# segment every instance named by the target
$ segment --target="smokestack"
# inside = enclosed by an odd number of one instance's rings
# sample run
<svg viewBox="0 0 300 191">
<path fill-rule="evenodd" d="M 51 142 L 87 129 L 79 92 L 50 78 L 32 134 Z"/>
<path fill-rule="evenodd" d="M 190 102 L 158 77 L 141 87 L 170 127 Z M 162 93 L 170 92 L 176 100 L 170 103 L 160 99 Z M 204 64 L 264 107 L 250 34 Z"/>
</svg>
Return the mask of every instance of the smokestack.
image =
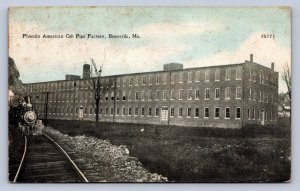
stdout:
<svg viewBox="0 0 300 191">
<path fill-rule="evenodd" d="M 271 70 L 275 71 L 274 70 L 274 62 L 272 62 L 271 65 Z"/>
<path fill-rule="evenodd" d="M 88 64 L 84 64 L 83 67 L 83 77 L 82 78 L 84 79 L 92 77 L 91 76 L 90 65 Z"/>
<path fill-rule="evenodd" d="M 250 54 L 250 62 L 253 62 L 253 54 Z"/>
</svg>

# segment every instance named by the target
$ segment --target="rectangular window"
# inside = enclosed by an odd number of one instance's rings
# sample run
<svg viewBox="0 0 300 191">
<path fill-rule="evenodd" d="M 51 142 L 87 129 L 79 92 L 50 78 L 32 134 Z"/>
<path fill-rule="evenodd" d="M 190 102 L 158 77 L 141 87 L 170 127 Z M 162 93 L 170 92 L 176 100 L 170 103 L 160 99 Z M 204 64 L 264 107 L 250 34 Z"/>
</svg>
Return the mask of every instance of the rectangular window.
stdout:
<svg viewBox="0 0 300 191">
<path fill-rule="evenodd" d="M 259 83 L 262 83 L 262 73 L 260 71 L 259 76 Z"/>
<path fill-rule="evenodd" d="M 142 101 L 146 100 L 145 99 L 145 93 L 146 92 L 142 91 L 141 98 Z"/>
<path fill-rule="evenodd" d="M 255 109 L 252 109 L 252 115 L 251 116 L 252 120 L 255 120 Z"/>
<path fill-rule="evenodd" d="M 159 90 L 156 91 L 156 95 L 155 99 L 158 100 L 159 100 Z"/>
<path fill-rule="evenodd" d="M 122 115 L 125 116 L 126 112 L 126 108 L 124 106 L 122 109 Z"/>
<path fill-rule="evenodd" d="M 205 91 L 205 98 L 206 100 L 210 99 L 210 95 L 209 88 L 206 88 Z"/>
<path fill-rule="evenodd" d="M 189 89 L 188 92 L 188 100 L 191 100 L 192 98 L 192 89 Z"/>
<path fill-rule="evenodd" d="M 149 91 L 148 94 L 148 99 L 150 100 L 154 99 L 152 97 L 152 91 Z"/>
<path fill-rule="evenodd" d="M 192 82 L 192 72 L 188 72 L 188 82 Z"/>
<path fill-rule="evenodd" d="M 146 77 L 144 75 L 142 78 L 142 85 L 146 85 Z"/>
<path fill-rule="evenodd" d="M 214 118 L 217 119 L 219 119 L 220 115 L 219 108 L 215 108 L 215 114 Z"/>
<path fill-rule="evenodd" d="M 230 87 L 226 87 L 225 90 L 225 99 L 230 99 Z"/>
<path fill-rule="evenodd" d="M 117 92 L 117 96 L 116 100 L 119 101 L 120 93 L 121 92 Z"/>
<path fill-rule="evenodd" d="M 137 116 L 138 114 L 138 106 L 137 108 L 136 106 L 134 115 Z"/>
<path fill-rule="evenodd" d="M 139 85 L 139 77 L 137 75 L 135 78 L 135 84 L 136 86 Z"/>
<path fill-rule="evenodd" d="M 123 86 L 127 86 L 126 85 L 127 78 L 125 76 L 123 79 Z"/>
<path fill-rule="evenodd" d="M 107 108 L 105 108 L 105 114 L 108 115 L 109 113 L 109 109 Z"/>
<path fill-rule="evenodd" d="M 164 90 L 163 93 L 163 100 L 167 100 L 167 90 Z"/>
<path fill-rule="evenodd" d="M 262 97 L 262 92 L 260 90 L 259 95 L 259 103 L 262 99 L 261 100 Z"/>
<path fill-rule="evenodd" d="M 195 91 L 195 100 L 199 100 L 200 98 L 200 91 L 201 90 L 197 89 Z"/>
<path fill-rule="evenodd" d="M 135 78 L 131 77 L 129 82 L 129 86 L 132 86 L 133 84 L 134 79 Z"/>
<path fill-rule="evenodd" d="M 179 75 L 179 83 L 183 83 L 183 72 L 180 72 Z"/>
<path fill-rule="evenodd" d="M 215 81 L 220 81 L 220 71 L 221 70 L 217 69 L 215 71 Z"/>
<path fill-rule="evenodd" d="M 171 76 L 171 83 L 175 83 L 175 73 L 172 73 Z"/>
<path fill-rule="evenodd" d="M 178 109 L 178 116 L 181 117 L 183 116 L 183 108 L 181 107 L 179 108 Z"/>
<path fill-rule="evenodd" d="M 120 110 L 117 106 L 116 110 L 116 114 L 119 115 L 120 115 Z"/>
<path fill-rule="evenodd" d="M 249 121 L 251 118 L 251 113 L 249 107 L 247 110 L 248 118 Z"/>
<path fill-rule="evenodd" d="M 241 118 L 241 111 L 240 107 L 237 107 L 236 110 L 236 117 L 234 118 L 239 119 Z"/>
<path fill-rule="evenodd" d="M 249 93 L 249 100 L 253 99 L 252 98 L 252 93 L 251 88 L 248 89 Z"/>
<path fill-rule="evenodd" d="M 141 115 L 144 116 L 145 112 L 145 110 L 143 106 L 141 109 Z"/>
<path fill-rule="evenodd" d="M 256 73 L 257 72 L 253 71 L 252 76 L 252 81 L 255 82 L 256 82 Z"/>
<path fill-rule="evenodd" d="M 167 74 L 164 74 L 163 77 L 163 83 L 166 84 L 167 84 Z"/>
<path fill-rule="evenodd" d="M 110 115 L 113 115 L 114 113 L 114 108 L 111 108 Z"/>
<path fill-rule="evenodd" d="M 124 90 L 122 93 L 122 100 L 125 101 L 126 99 L 126 92 Z"/>
<path fill-rule="evenodd" d="M 236 87 L 236 99 L 241 99 L 241 95 L 242 95 L 241 91 L 241 87 Z"/>
<path fill-rule="evenodd" d="M 195 108 L 195 117 L 198 118 L 199 118 L 200 114 L 199 112 L 199 108 Z"/>
<path fill-rule="evenodd" d="M 210 80 L 210 72 L 211 71 L 207 70 L 205 72 L 205 82 L 209 82 Z"/>
<path fill-rule="evenodd" d="M 241 68 L 236 68 L 236 80 L 241 80 L 242 71 Z"/>
<path fill-rule="evenodd" d="M 204 108 L 204 118 L 209 118 L 209 108 Z"/>
<path fill-rule="evenodd" d="M 132 108 L 130 106 L 128 109 L 128 116 L 132 116 Z"/>
<path fill-rule="evenodd" d="M 159 75 L 156 75 L 156 84 L 159 84 L 160 78 L 159 80 Z"/>
<path fill-rule="evenodd" d="M 220 88 L 215 88 L 215 99 L 218 100 L 220 99 Z"/>
<path fill-rule="evenodd" d="M 173 90 L 171 90 L 171 100 L 174 100 L 175 98 L 175 91 Z"/>
<path fill-rule="evenodd" d="M 231 108 L 227 107 L 225 109 L 225 119 L 230 119 L 230 109 Z"/>
<path fill-rule="evenodd" d="M 181 90 L 183 89 L 179 90 L 179 100 L 183 100 L 183 90 Z"/>
<path fill-rule="evenodd" d="M 117 87 L 120 87 L 120 78 L 118 78 L 117 81 Z"/>
<path fill-rule="evenodd" d="M 187 110 L 187 117 L 190 118 L 191 116 L 191 107 L 188 107 Z"/>
<path fill-rule="evenodd" d="M 155 116 L 159 116 L 159 108 L 155 108 Z"/>
<path fill-rule="evenodd" d="M 130 90 L 128 93 L 128 100 L 131 101 L 132 99 L 132 95 Z"/>
<path fill-rule="evenodd" d="M 151 74 L 149 77 L 149 85 L 152 85 L 153 83 L 153 78 Z"/>
<path fill-rule="evenodd" d="M 173 117 L 174 117 L 175 108 L 172 107 L 171 109 L 170 116 Z"/>
<path fill-rule="evenodd" d="M 148 116 L 152 116 L 152 108 L 150 106 L 148 109 Z"/>
<path fill-rule="evenodd" d="M 227 80 L 227 81 L 231 79 L 231 71 L 228 67 L 228 69 L 226 69 L 225 80 Z"/>
<path fill-rule="evenodd" d="M 200 82 L 200 71 L 196 71 L 195 81 L 198 82 Z"/>
<path fill-rule="evenodd" d="M 138 92 L 135 92 L 135 100 L 138 101 L 139 97 Z"/>
</svg>

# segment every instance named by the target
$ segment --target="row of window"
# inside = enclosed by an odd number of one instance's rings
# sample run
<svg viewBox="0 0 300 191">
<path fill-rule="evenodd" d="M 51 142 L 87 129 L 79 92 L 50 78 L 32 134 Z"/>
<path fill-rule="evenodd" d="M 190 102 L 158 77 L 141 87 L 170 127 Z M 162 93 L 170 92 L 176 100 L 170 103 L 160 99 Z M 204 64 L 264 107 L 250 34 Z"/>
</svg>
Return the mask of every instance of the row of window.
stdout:
<svg viewBox="0 0 300 191">
<path fill-rule="evenodd" d="M 200 89 L 188 89 L 188 91 L 185 91 L 182 89 L 176 91 L 171 89 L 170 95 L 168 90 L 144 91 L 138 92 L 140 91 L 128 91 L 128 97 L 125 91 L 122 92 L 118 91 L 116 97 L 117 101 L 121 100 L 126 101 L 126 100 L 131 101 L 135 101 L 158 100 L 169 100 L 169 95 L 171 100 L 181 100 L 185 99 L 190 100 L 194 99 L 195 100 L 200 100 L 201 93 Z M 267 102 L 268 104 L 269 100 L 272 104 L 276 97 L 272 94 L 266 92 L 260 91 L 258 95 L 256 94 L 256 90 L 252 88 L 248 88 L 248 96 L 249 100 Z M 49 101 L 60 102 L 60 101 L 65 102 L 63 101 L 69 102 L 78 101 L 78 98 L 74 98 L 73 94 L 49 94 Z M 207 100 L 212 99 L 219 100 L 221 96 L 220 88 L 204 88 L 204 99 Z M 224 99 L 230 99 L 232 94 L 232 88 L 226 87 L 224 91 Z M 79 100 L 84 101 L 88 100 L 93 99 L 90 93 L 86 93 L 82 92 Z M 235 87 L 235 99 L 242 99 L 242 91 L 241 87 Z M 33 96 L 34 99 L 32 100 L 34 103 L 45 102 L 45 96 Z M 106 93 L 102 100 L 114 100 L 114 92 L 111 92 L 109 97 L 109 93 Z M 119 95 L 122 94 L 122 97 Z M 213 93 L 210 92 L 213 91 Z"/>
<path fill-rule="evenodd" d="M 213 72 L 214 77 L 214 81 L 220 81 L 221 79 L 220 75 L 221 71 L 220 69 L 199 71 L 192 72 L 194 71 L 184 72 L 172 73 L 170 78 L 168 73 L 162 74 L 152 74 L 141 76 L 124 77 L 116 79 L 116 87 L 125 86 L 129 86 L 146 85 L 163 84 L 167 84 L 170 80 L 170 83 L 184 83 L 184 81 L 188 83 L 194 82 L 198 82 L 202 81 L 207 82 L 211 81 L 211 73 Z M 75 87 L 83 89 L 87 89 L 90 83 L 88 79 L 84 81 L 71 81 L 48 83 L 37 84 L 33 84 L 25 85 L 25 91 L 30 92 L 35 92 L 61 89 L 62 90 L 71 90 L 75 88 Z M 241 80 L 242 74 L 242 70 L 240 66 L 236 68 L 227 68 L 225 71 L 225 81 L 232 80 L 232 71 L 235 71 L 235 80 Z M 113 80 L 108 78 L 101 80 L 106 80 L 106 82 L 111 81 L 112 86 L 114 86 Z M 184 75 L 187 75 L 187 78 L 184 78 Z M 202 75 L 204 76 L 203 79 L 201 77 Z M 203 72 L 204 74 L 200 74 Z"/>
<path fill-rule="evenodd" d="M 210 108 L 205 106 L 204 108 L 202 116 L 200 116 L 200 107 L 191 108 L 193 107 L 180 107 L 176 108 L 171 106 L 170 110 L 170 117 L 174 117 L 199 118 L 206 118 L 221 119 L 219 118 L 230 119 L 234 118 L 237 119 L 241 119 L 241 107 L 230 108 L 232 107 L 225 107 L 221 117 L 221 109 L 218 107 Z M 161 108 L 157 107 L 146 107 L 148 108 L 143 107 L 139 108 L 140 107 L 123 107 L 121 108 L 117 107 L 115 115 L 120 116 L 151 116 L 159 117 L 160 115 Z M 262 112 L 260 109 L 252 108 L 248 108 L 248 120 L 261 120 L 270 121 L 275 120 L 275 116 L 272 114 L 276 114 L 276 111 L 268 110 Z M 73 115 L 73 107 L 53 107 L 49 109 L 49 114 Z M 103 111 L 101 107 L 98 114 L 108 116 L 114 116 L 114 107 L 107 107 L 103 109 Z M 95 115 L 96 111 L 91 107 L 89 108 L 85 107 L 83 111 L 84 111 L 84 115 Z M 42 113 L 43 112 L 42 107 L 36 109 Z M 76 107 L 75 113 L 77 116 L 78 109 Z"/>
<path fill-rule="evenodd" d="M 258 76 L 258 80 L 257 77 L 257 72 L 253 69 L 249 69 L 249 81 L 258 82 L 261 84 L 265 84 L 266 85 L 270 84 L 275 85 L 277 84 L 277 78 L 276 76 L 272 76 L 268 77 L 270 76 L 263 73 L 264 72 L 259 72 Z"/>
<path fill-rule="evenodd" d="M 260 109 L 252 108 L 248 108 L 247 110 L 247 114 L 248 120 L 262 120 L 269 121 L 276 120 L 276 117 L 275 117 L 276 113 L 276 111 L 274 112 L 271 110 L 267 110 L 261 111 Z M 274 116 L 273 114 L 274 114 L 275 114 Z"/>
</svg>

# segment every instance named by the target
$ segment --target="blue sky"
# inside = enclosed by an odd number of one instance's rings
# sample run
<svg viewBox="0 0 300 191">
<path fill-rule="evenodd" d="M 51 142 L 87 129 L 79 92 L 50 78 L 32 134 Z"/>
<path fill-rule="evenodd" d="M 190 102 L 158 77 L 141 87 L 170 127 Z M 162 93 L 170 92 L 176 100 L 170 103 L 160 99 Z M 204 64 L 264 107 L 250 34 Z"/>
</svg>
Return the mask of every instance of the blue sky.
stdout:
<svg viewBox="0 0 300 191">
<path fill-rule="evenodd" d="M 104 75 L 118 74 L 161 70 L 164 63 L 175 62 L 183 63 L 185 68 L 213 65 L 240 63 L 249 58 L 249 54 L 254 54 L 254 61 L 263 65 L 270 67 L 271 62 L 275 62 L 275 70 L 281 73 L 283 64 L 291 64 L 291 38 L 290 13 L 288 8 L 268 7 L 238 7 L 234 8 L 216 7 L 104 7 L 52 7 L 46 8 L 14 8 L 9 11 L 9 54 L 15 61 L 20 71 L 22 81 L 26 83 L 44 81 L 64 79 L 64 74 L 82 74 L 82 65 L 86 62 L 90 63 L 90 58 L 94 58 L 97 63 L 104 65 Z M 139 35 L 141 39 L 25 39 L 21 37 L 23 33 L 32 34 L 97 34 L 130 34 L 135 33 Z M 260 34 L 274 34 L 276 39 L 262 39 Z M 280 81 L 280 90 L 284 91 L 284 85 Z"/>
</svg>

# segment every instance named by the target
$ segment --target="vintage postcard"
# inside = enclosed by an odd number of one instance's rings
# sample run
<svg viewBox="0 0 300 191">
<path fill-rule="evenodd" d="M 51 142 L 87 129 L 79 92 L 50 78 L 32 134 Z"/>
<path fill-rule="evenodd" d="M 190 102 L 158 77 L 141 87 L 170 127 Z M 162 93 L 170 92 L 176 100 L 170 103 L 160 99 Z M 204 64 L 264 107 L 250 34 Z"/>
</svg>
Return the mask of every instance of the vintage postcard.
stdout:
<svg viewBox="0 0 300 191">
<path fill-rule="evenodd" d="M 291 182 L 291 9 L 287 7 L 10 7 L 8 11 L 9 19 L 9 53 L 8 58 L 9 80 L 8 88 L 9 136 L 9 181 L 13 183 L 127 182 L 184 183 L 188 182 L 203 183 L 216 183 Z"/>
</svg>

